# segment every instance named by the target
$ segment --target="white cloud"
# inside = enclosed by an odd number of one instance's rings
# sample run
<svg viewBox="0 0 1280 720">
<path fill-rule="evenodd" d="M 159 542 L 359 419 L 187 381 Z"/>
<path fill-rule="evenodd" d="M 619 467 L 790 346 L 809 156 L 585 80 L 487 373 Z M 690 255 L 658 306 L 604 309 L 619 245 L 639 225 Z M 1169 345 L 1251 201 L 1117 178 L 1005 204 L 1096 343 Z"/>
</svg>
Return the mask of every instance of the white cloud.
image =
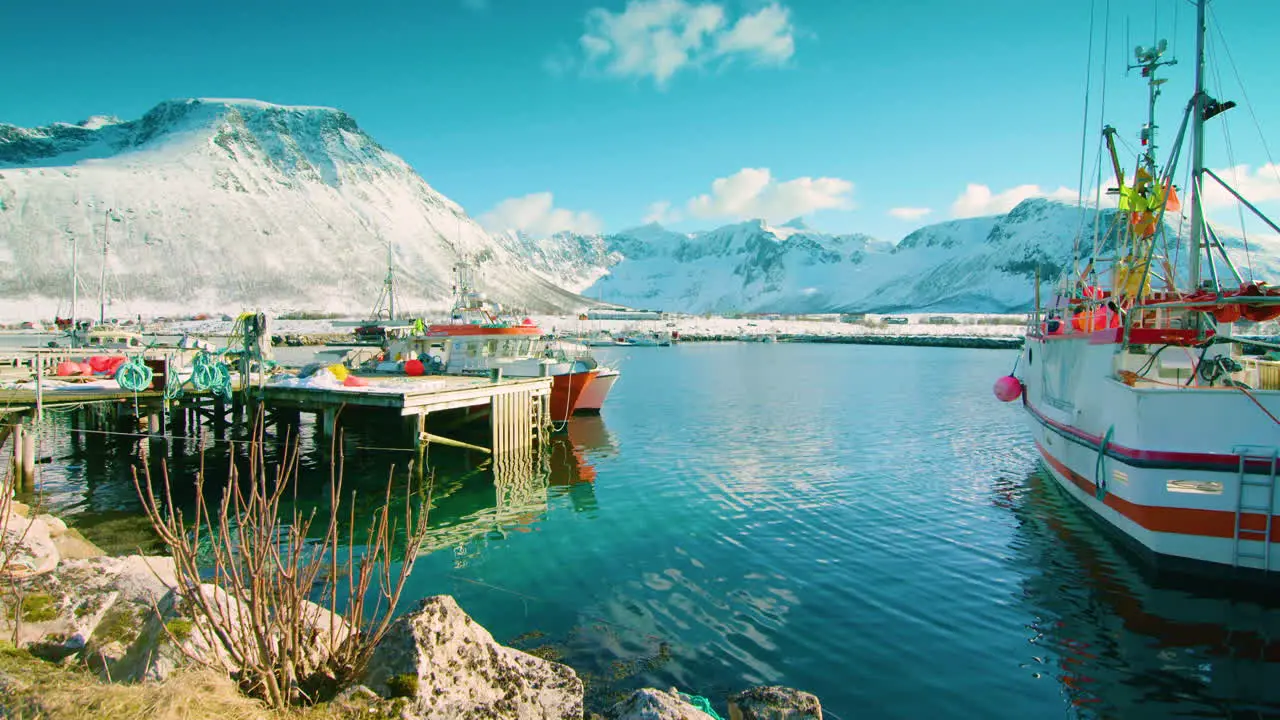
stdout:
<svg viewBox="0 0 1280 720">
<path fill-rule="evenodd" d="M 930 208 L 902 207 L 889 209 L 888 214 L 899 219 L 908 221 L 917 220 L 933 212 Z"/>
<path fill-rule="evenodd" d="M 603 227 L 601 221 L 591 212 L 578 212 L 554 207 L 553 196 L 549 191 L 504 200 L 478 218 L 481 225 L 491 232 L 518 230 L 534 236 L 547 236 L 564 231 L 586 234 L 599 233 Z"/>
<path fill-rule="evenodd" d="M 953 217 L 964 218 L 1005 213 L 1011 210 L 1022 201 L 1034 197 L 1041 197 L 1066 202 L 1075 203 L 1078 198 L 1077 191 L 1062 186 L 1055 190 L 1047 191 L 1034 184 L 1022 185 L 994 194 L 988 186 L 980 184 L 970 183 L 964 192 L 960 194 L 952 205 L 951 210 Z"/>
<path fill-rule="evenodd" d="M 743 16 L 726 32 L 717 38 L 716 50 L 719 55 L 743 53 L 763 62 L 782 62 L 794 55 L 794 40 L 789 9 L 779 4 L 772 4 L 753 14 Z"/>
<path fill-rule="evenodd" d="M 644 224 L 653 223 L 665 224 L 678 222 L 683 219 L 681 214 L 678 209 L 673 209 L 670 201 L 659 201 L 653 203 L 649 206 L 648 211 L 643 220 Z"/>
<path fill-rule="evenodd" d="M 780 63 L 794 55 L 794 32 L 788 8 L 774 2 L 729 24 L 724 6 L 714 2 L 688 2 L 684 0 L 630 0 L 623 11 L 615 13 L 603 8 L 590 9 L 585 19 L 586 31 L 579 40 L 588 66 L 601 67 L 609 74 L 626 77 L 652 77 L 660 87 L 682 67 L 697 67 L 720 58 L 743 57 L 759 63 Z"/>
<path fill-rule="evenodd" d="M 1261 166 L 1255 171 L 1250 172 L 1250 166 L 1243 164 L 1221 169 L 1214 168 L 1215 173 L 1253 204 L 1280 200 L 1280 166 L 1268 163 Z M 1204 192 L 1201 205 L 1207 209 L 1235 206 L 1237 202 L 1233 196 L 1211 177 L 1205 177 L 1203 184 Z"/>
<path fill-rule="evenodd" d="M 735 174 L 714 180 L 710 193 L 692 198 L 687 205 L 688 212 L 695 217 L 703 218 L 726 217 L 738 219 L 761 218 L 770 221 L 783 221 L 821 209 L 850 209 L 854 206 L 851 197 L 854 187 L 852 182 L 838 178 L 823 177 L 819 178 L 803 177 L 781 182 L 773 178 L 767 168 L 744 168 Z"/>
</svg>

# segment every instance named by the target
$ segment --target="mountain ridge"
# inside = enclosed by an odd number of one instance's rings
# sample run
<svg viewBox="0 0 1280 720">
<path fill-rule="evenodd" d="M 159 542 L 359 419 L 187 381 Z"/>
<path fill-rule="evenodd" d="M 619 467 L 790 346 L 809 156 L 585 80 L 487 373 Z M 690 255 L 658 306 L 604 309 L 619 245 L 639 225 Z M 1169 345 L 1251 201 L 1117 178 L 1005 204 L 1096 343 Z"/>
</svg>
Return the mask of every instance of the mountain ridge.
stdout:
<svg viewBox="0 0 1280 720">
<path fill-rule="evenodd" d="M 21 310 L 65 304 L 70 285 L 70 237 L 81 245 L 81 283 L 96 294 L 96 272 L 105 231 L 110 248 L 106 257 L 109 295 L 119 307 L 114 314 L 133 314 L 130 309 L 170 305 L 210 309 L 261 307 L 367 313 L 382 288 L 389 246 L 397 272 L 401 308 L 444 309 L 450 302 L 453 268 L 464 255 L 478 264 L 482 283 L 492 276 L 490 295 L 504 303 L 560 313 L 584 307 L 590 301 L 564 289 L 569 279 L 533 272 L 521 244 L 487 233 L 458 205 L 431 187 L 402 159 L 383 148 L 343 111 L 315 106 L 281 106 L 259 101 L 191 99 L 163 101 L 135 121 L 48 125 L 31 129 L 0 125 L 0 277 L 8 306 Z"/>
</svg>

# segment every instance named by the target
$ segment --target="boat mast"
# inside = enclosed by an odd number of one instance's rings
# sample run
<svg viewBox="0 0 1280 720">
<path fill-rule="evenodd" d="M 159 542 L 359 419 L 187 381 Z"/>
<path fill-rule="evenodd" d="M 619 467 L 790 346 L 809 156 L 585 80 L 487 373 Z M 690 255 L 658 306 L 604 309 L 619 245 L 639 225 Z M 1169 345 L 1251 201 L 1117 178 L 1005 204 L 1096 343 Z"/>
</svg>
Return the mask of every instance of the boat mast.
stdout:
<svg viewBox="0 0 1280 720">
<path fill-rule="evenodd" d="M 99 302 L 100 308 L 99 321 L 99 325 L 105 324 L 105 285 L 107 261 L 108 250 L 109 246 L 108 241 L 108 230 L 110 217 L 112 212 L 109 207 L 104 215 L 104 219 L 102 243 L 102 263 L 100 273 L 100 283 Z"/>
<path fill-rule="evenodd" d="M 396 318 L 395 307 L 394 280 L 394 266 L 392 246 L 390 241 L 387 242 L 387 273 L 385 281 L 385 290 L 388 296 L 389 318 L 389 322 L 394 322 Z"/>
<path fill-rule="evenodd" d="M 1192 116 L 1191 207 L 1192 212 L 1190 233 L 1189 274 L 1189 292 L 1196 292 L 1200 284 L 1200 256 L 1203 243 L 1203 213 L 1201 205 L 1202 181 L 1204 172 L 1203 131 L 1205 103 L 1204 78 L 1205 57 L 1204 52 L 1206 0 L 1197 0 L 1195 79 Z"/>
<path fill-rule="evenodd" d="M 77 276 L 78 264 L 77 254 L 78 243 L 74 234 L 71 235 L 72 242 L 71 295 L 71 308 L 70 313 L 71 325 L 74 330 L 76 319 L 78 292 L 78 274 Z"/>
</svg>

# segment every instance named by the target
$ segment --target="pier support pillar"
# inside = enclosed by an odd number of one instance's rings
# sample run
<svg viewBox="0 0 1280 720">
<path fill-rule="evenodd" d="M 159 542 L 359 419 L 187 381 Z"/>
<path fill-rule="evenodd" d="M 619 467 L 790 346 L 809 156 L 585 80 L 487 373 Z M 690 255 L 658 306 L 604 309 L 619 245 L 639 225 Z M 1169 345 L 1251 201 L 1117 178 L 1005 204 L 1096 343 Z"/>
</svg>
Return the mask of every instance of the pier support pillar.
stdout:
<svg viewBox="0 0 1280 720">
<path fill-rule="evenodd" d="M 21 475 L 20 487 L 30 491 L 35 485 L 35 469 L 36 453 L 35 444 L 36 434 L 33 427 L 26 424 L 23 428 L 22 442 Z"/>
<path fill-rule="evenodd" d="M 337 412 L 335 408 L 326 408 L 317 413 L 320 427 L 319 427 L 321 436 L 324 440 L 329 441 L 333 439 L 335 431 Z"/>
<path fill-rule="evenodd" d="M 19 422 L 16 422 L 11 432 L 12 444 L 11 462 L 12 460 L 12 473 L 18 490 L 22 490 L 23 474 L 22 476 L 25 426 Z"/>
</svg>

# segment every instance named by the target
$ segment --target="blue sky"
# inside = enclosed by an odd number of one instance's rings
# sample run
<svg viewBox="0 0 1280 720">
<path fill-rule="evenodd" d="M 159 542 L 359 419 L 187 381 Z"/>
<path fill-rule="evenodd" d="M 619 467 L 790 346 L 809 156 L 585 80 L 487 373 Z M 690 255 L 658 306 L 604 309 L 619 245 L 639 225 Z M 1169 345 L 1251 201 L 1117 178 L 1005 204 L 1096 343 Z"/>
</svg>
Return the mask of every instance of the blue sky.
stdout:
<svg viewBox="0 0 1280 720">
<path fill-rule="evenodd" d="M 820 229 L 867 232 L 893 241 L 923 223 L 1004 210 L 1028 194 L 1074 196 L 1078 176 L 1091 1 L 791 0 L 557 0 L 303 1 L 161 3 L 144 0 L 116 3 L 68 1 L 0 5 L 0 27 L 14 28 L 0 47 L 6 82 L 0 85 L 0 122 L 31 126 L 101 114 L 135 118 L 164 98 L 247 97 L 285 104 L 330 105 L 347 111 L 384 146 L 408 160 L 430 184 L 491 224 L 520 226 L 532 231 L 622 229 L 655 216 L 680 229 L 704 228 L 758 215 L 779 222 L 800 214 Z M 1269 78 L 1280 54 L 1270 37 L 1280 25 L 1280 1 L 1215 0 L 1213 10 L 1253 105 L 1229 113 L 1233 158 L 1224 153 L 1221 129 L 1211 129 L 1210 167 L 1249 166 L 1232 176 L 1266 203 L 1280 202 L 1280 183 L 1253 121 L 1280 147 L 1280 98 Z M 1123 68 L 1136 44 L 1167 35 L 1182 64 L 1168 70 L 1162 140 L 1170 142 L 1190 86 L 1193 7 L 1185 0 L 1110 0 L 1107 118 L 1132 147 L 1144 112 L 1145 86 Z M 1091 143 L 1097 131 L 1106 0 L 1096 0 Z M 1230 64 L 1223 62 L 1216 95 L 1243 101 Z M 1214 58 L 1226 59 L 1215 33 Z"/>
</svg>

